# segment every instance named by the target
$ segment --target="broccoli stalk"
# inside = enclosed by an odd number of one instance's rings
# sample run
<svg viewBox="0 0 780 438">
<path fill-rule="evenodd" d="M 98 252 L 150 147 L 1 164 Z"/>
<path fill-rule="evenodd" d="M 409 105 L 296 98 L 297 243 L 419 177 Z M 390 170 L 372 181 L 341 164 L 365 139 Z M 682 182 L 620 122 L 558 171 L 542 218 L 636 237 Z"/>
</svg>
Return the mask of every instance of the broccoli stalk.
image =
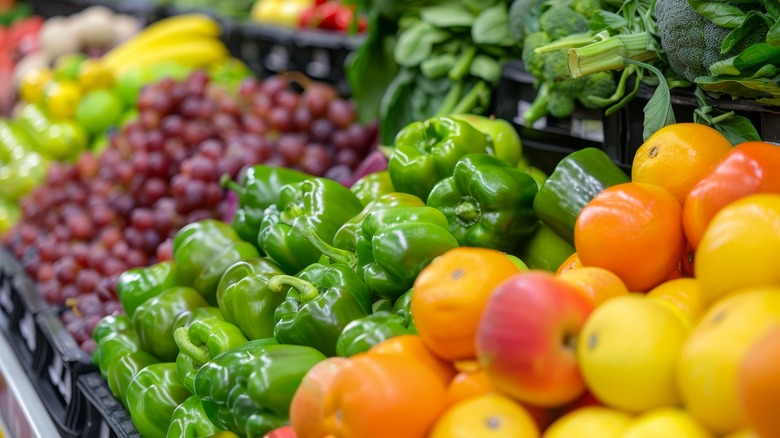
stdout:
<svg viewBox="0 0 780 438">
<path fill-rule="evenodd" d="M 540 86 L 536 97 L 531 104 L 522 115 L 525 126 L 532 127 L 535 122 L 548 114 L 547 106 L 548 106 L 550 91 L 551 86 L 549 82 L 543 82 Z"/>
<path fill-rule="evenodd" d="M 568 49 L 568 64 L 572 77 L 576 78 L 607 70 L 618 70 L 625 68 L 624 59 L 630 59 L 642 62 L 658 58 L 658 53 L 654 50 L 648 49 L 648 35 L 646 31 L 634 34 L 618 34 L 596 42 L 580 47 Z"/>
</svg>

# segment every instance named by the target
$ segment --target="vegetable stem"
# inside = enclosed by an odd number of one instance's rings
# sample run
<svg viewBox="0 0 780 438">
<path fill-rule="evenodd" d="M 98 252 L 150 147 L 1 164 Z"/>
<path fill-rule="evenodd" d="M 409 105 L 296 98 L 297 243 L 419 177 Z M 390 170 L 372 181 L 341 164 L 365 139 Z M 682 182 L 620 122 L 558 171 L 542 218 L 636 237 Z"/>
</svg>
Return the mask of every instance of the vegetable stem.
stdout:
<svg viewBox="0 0 780 438">
<path fill-rule="evenodd" d="M 577 78 L 602 71 L 623 69 L 625 65 L 624 59 L 630 59 L 641 62 L 651 60 L 659 57 L 654 50 L 649 50 L 647 46 L 647 32 L 641 32 L 636 34 L 621 34 L 578 48 L 569 48 L 568 53 L 568 65 L 573 78 Z"/>
<path fill-rule="evenodd" d="M 288 292 L 288 296 L 291 296 L 302 303 L 306 303 L 315 299 L 319 296 L 319 292 L 316 286 L 311 283 L 293 276 L 287 275 L 276 275 L 270 279 L 267 286 L 269 290 L 275 293 L 281 293 L 285 286 L 290 286 L 291 290 Z"/>
<path fill-rule="evenodd" d="M 321 237 L 317 235 L 313 227 L 307 227 L 302 231 L 302 236 L 327 258 L 332 262 L 344 264 L 354 267 L 357 264 L 356 257 L 352 252 L 336 248 L 324 241 Z"/>
<path fill-rule="evenodd" d="M 471 64 L 476 54 L 476 46 L 471 45 L 467 47 L 452 69 L 448 72 L 448 76 L 450 80 L 455 81 L 460 81 L 465 75 L 470 70 Z"/>
<path fill-rule="evenodd" d="M 181 352 L 190 357 L 196 364 L 201 365 L 207 363 L 211 358 L 206 346 L 198 346 L 191 342 L 187 329 L 183 327 L 180 327 L 174 331 L 174 339 Z"/>
<path fill-rule="evenodd" d="M 487 89 L 486 83 L 481 80 L 475 84 L 469 92 L 452 110 L 452 114 L 464 114 L 470 112 L 477 104 L 480 97 Z"/>
</svg>

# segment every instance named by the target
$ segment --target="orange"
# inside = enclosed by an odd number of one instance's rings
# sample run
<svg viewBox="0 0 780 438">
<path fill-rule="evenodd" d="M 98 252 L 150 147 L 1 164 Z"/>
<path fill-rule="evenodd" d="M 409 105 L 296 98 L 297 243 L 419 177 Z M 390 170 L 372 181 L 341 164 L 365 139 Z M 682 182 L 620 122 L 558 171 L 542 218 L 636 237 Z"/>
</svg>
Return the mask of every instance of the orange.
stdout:
<svg viewBox="0 0 780 438">
<path fill-rule="evenodd" d="M 293 396 L 290 407 L 290 422 L 296 433 L 297 438 L 321 438 L 327 433 L 323 428 L 323 417 L 324 400 L 327 393 L 331 388 L 335 378 L 342 369 L 349 364 L 349 359 L 341 357 L 330 357 L 318 363 L 307 373 Z"/>
<path fill-rule="evenodd" d="M 451 361 L 476 358 L 475 338 L 479 322 L 486 304 L 495 286 L 520 271 L 506 255 L 496 250 L 482 248 L 460 247 L 448 251 L 434 260 L 419 274 L 414 284 L 411 302 L 411 310 L 417 330 L 428 348 L 441 358 Z"/>
<path fill-rule="evenodd" d="M 447 392 L 447 401 L 450 406 L 469 398 L 483 395 L 496 391 L 496 389 L 487 373 L 483 369 L 478 369 L 474 371 L 463 371 L 456 375 L 450 382 Z"/>
<path fill-rule="evenodd" d="M 668 281 L 656 286 L 646 295 L 651 298 L 664 300 L 673 304 L 683 311 L 690 317 L 691 321 L 695 321 L 705 307 L 702 289 L 699 281 L 693 278 L 680 278 Z"/>
<path fill-rule="evenodd" d="M 712 168 L 731 150 L 732 145 L 723 135 L 713 128 L 698 123 L 678 123 L 664 127 L 655 133 L 642 144 L 635 154 L 632 166 L 632 182 L 655 184 L 668 190 L 682 206 L 687 195 L 696 184 L 709 173 Z"/>
<path fill-rule="evenodd" d="M 738 381 L 738 393 L 742 410 L 748 424 L 760 437 L 780 437 L 780 417 L 776 414 L 780 404 L 780 352 L 780 326 L 775 326 L 759 339 L 748 351 L 739 368 Z"/>
<path fill-rule="evenodd" d="M 324 428 L 326 433 L 341 438 L 425 438 L 440 415 L 446 408 L 446 386 L 434 371 L 421 362 L 403 355 L 363 353 L 353 356 L 335 377 L 324 401 Z"/>
<path fill-rule="evenodd" d="M 569 256 L 559 267 L 556 272 L 556 274 L 561 274 L 565 272 L 583 267 L 582 263 L 577 253 L 575 252 Z"/>
<path fill-rule="evenodd" d="M 428 438 L 479 438 L 504 437 L 535 438 L 539 437 L 539 431 L 532 417 L 526 409 L 516 401 L 502 395 L 494 394 L 487 394 L 465 400 L 451 407 L 440 417 Z"/>
<path fill-rule="evenodd" d="M 456 371 L 452 364 L 441 359 L 428 349 L 422 340 L 418 335 L 409 334 L 407 335 L 395 336 L 380 343 L 371 348 L 368 353 L 374 355 L 400 355 L 415 359 L 424 364 L 427 368 L 432 369 L 446 385 L 455 376 Z"/>
<path fill-rule="evenodd" d="M 682 254 L 685 244 L 681 218 L 682 208 L 675 198 L 666 190 L 656 185 L 631 182 L 610 187 L 599 193 L 585 206 L 576 220 L 574 233 L 575 247 L 583 265 L 600 267 L 608 270 L 620 277 L 630 291 L 635 292 L 648 290 L 664 281 L 676 267 Z"/>
<path fill-rule="evenodd" d="M 605 301 L 616 296 L 627 295 L 629 292 L 623 281 L 616 275 L 606 269 L 595 267 L 584 267 L 567 271 L 559 275 L 560 279 L 576 286 L 578 290 L 584 294 L 593 304 L 595 308 L 600 305 Z"/>
</svg>

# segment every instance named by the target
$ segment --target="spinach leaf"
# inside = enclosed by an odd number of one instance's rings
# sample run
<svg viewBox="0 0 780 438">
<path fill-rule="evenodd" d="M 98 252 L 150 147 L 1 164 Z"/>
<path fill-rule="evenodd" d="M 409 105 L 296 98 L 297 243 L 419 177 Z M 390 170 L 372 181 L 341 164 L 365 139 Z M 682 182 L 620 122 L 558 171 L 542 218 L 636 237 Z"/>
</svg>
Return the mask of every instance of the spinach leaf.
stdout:
<svg viewBox="0 0 780 438">
<path fill-rule="evenodd" d="M 416 77 L 416 70 L 405 67 L 401 69 L 387 89 L 382 98 L 380 109 L 380 141 L 382 145 L 392 145 L 396 134 L 405 126 L 410 123 L 413 110 L 412 99 L 412 94 Z"/>
<path fill-rule="evenodd" d="M 486 9 L 479 14 L 475 20 L 471 29 L 472 40 L 476 44 L 513 46 L 516 42 L 509 33 L 509 20 L 507 8 L 505 4 L 500 4 L 493 7 Z"/>
<path fill-rule="evenodd" d="M 624 59 L 625 64 L 632 64 L 650 71 L 658 78 L 659 83 L 654 92 L 644 108 L 643 139 L 646 140 L 654 133 L 663 127 L 672 124 L 676 122 L 673 109 L 671 103 L 671 97 L 667 82 L 664 78 L 663 73 L 655 67 L 651 65 L 629 59 Z"/>
<path fill-rule="evenodd" d="M 737 7 L 727 3 L 715 1 L 701 0 L 688 0 L 688 2 L 697 13 L 708 19 L 717 25 L 726 28 L 735 28 L 739 26 L 745 18 L 746 14 L 742 10 Z"/>
<path fill-rule="evenodd" d="M 484 55 L 477 55 L 473 60 L 470 67 L 470 75 L 483 79 L 492 84 L 497 84 L 501 75 L 501 63 L 494 58 Z"/>
<path fill-rule="evenodd" d="M 422 20 L 434 26 L 443 28 L 454 27 L 468 27 L 473 24 L 475 17 L 464 5 L 455 3 L 449 3 L 423 8 L 420 12 L 420 16 Z"/>
<path fill-rule="evenodd" d="M 771 25 L 769 30 L 767 34 L 766 41 L 769 44 L 776 46 L 780 46 L 780 18 Z"/>
<path fill-rule="evenodd" d="M 590 30 L 597 32 L 607 29 L 608 30 L 617 30 L 626 28 L 629 24 L 625 17 L 605 10 L 599 10 L 590 18 L 589 25 Z"/>
<path fill-rule="evenodd" d="M 418 21 L 400 34 L 394 50 L 394 59 L 397 64 L 406 67 L 413 67 L 417 66 L 424 60 L 429 57 L 432 51 L 433 43 L 428 36 L 434 29 L 429 23 L 422 21 Z"/>
<path fill-rule="evenodd" d="M 764 43 L 760 43 L 752 46 L 746 49 L 734 58 L 733 66 L 743 74 L 750 72 L 754 69 L 760 68 L 763 64 L 780 64 L 780 47 Z"/>
<path fill-rule="evenodd" d="M 717 130 L 726 137 L 729 142 L 734 145 L 749 141 L 761 141 L 760 136 L 752 122 L 746 118 L 732 113 L 731 117 L 713 124 L 712 127 Z"/>
<path fill-rule="evenodd" d="M 746 14 L 745 18 L 740 25 L 730 31 L 728 35 L 724 39 L 721 46 L 721 55 L 727 54 L 738 43 L 745 37 L 771 23 L 764 14 L 756 10 L 751 10 Z"/>
</svg>

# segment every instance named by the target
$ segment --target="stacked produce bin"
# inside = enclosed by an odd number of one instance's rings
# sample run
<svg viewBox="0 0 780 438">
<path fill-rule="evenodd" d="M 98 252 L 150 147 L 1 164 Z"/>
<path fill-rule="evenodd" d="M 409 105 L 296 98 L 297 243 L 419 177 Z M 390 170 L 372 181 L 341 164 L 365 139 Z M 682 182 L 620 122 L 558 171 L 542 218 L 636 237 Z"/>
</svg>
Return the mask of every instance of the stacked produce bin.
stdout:
<svg viewBox="0 0 780 438">
<path fill-rule="evenodd" d="M 561 438 L 667 436 L 766 438 L 780 427 L 761 405 L 780 394 L 780 381 L 768 365 L 780 357 L 780 278 L 770 262 L 780 256 L 780 127 L 777 23 L 780 10 L 753 0 L 727 11 L 732 21 L 685 0 L 496 0 L 379 2 L 306 0 L 204 1 L 40 0 L 20 3 L 8 12 L 9 38 L 19 45 L 4 55 L 11 60 L 0 123 L 0 430 L 13 436 L 346 438 L 491 436 Z M 693 5 L 685 13 L 727 36 L 710 70 L 682 71 L 663 13 Z M 102 20 L 118 25 L 98 39 L 72 23 L 93 25 Z M 728 58 L 753 32 L 764 37 L 742 55 Z M 52 36 L 62 31 L 73 38 L 61 47 Z"/>
</svg>

